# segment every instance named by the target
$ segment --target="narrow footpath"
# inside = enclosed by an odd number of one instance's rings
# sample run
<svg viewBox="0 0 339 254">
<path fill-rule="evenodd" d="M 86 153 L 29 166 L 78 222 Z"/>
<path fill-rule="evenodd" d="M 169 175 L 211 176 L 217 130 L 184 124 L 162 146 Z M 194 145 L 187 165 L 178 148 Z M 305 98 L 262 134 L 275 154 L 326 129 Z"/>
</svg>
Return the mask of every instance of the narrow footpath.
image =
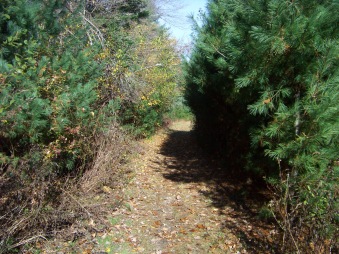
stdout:
<svg viewBox="0 0 339 254">
<path fill-rule="evenodd" d="M 275 253 L 273 239 L 276 230 L 272 224 L 262 222 L 257 216 L 258 209 L 265 201 L 265 194 L 254 188 L 249 181 L 242 184 L 224 175 L 217 174 L 218 169 L 213 162 L 203 157 L 191 133 L 191 123 L 187 121 L 180 121 L 172 124 L 169 129 L 158 134 L 151 139 L 144 142 L 144 151 L 138 159 L 138 168 L 131 182 L 124 191 L 126 201 L 123 206 L 112 213 L 110 230 L 99 238 L 94 252 L 113 253 L 153 253 L 157 254 L 174 253 Z"/>
</svg>

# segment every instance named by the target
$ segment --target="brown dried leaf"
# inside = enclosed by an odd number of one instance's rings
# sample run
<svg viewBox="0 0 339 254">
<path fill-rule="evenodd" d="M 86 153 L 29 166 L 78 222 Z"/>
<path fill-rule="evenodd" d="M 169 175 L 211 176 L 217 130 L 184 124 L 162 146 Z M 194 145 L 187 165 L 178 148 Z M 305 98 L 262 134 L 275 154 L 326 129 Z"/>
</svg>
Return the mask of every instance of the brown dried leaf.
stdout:
<svg viewBox="0 0 339 254">
<path fill-rule="evenodd" d="M 202 224 L 197 224 L 196 227 L 200 229 L 206 229 L 206 226 Z"/>
<path fill-rule="evenodd" d="M 159 227 L 161 226 L 161 222 L 159 221 L 155 221 L 154 224 L 154 226 Z"/>
</svg>

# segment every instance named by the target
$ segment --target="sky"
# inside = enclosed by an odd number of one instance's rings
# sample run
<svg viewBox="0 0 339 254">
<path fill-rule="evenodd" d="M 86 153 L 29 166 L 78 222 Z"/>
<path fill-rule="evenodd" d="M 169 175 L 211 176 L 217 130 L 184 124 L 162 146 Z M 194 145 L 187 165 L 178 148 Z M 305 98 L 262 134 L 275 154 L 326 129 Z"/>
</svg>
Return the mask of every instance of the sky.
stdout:
<svg viewBox="0 0 339 254">
<path fill-rule="evenodd" d="M 176 18 L 172 18 L 161 20 L 159 22 L 169 28 L 171 35 L 175 38 L 180 42 L 184 43 L 188 43 L 191 41 L 192 27 L 192 23 L 189 19 L 188 16 L 194 15 L 195 18 L 198 18 L 199 10 L 206 11 L 207 0 L 178 0 L 178 3 L 183 7 L 174 13 L 175 17 Z"/>
</svg>

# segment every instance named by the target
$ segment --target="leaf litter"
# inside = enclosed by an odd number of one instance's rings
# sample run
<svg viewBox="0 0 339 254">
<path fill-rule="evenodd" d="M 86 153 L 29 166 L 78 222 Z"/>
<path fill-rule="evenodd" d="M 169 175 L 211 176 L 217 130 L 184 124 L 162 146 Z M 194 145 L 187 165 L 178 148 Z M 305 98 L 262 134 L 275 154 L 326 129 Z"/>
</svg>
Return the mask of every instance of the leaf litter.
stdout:
<svg viewBox="0 0 339 254">
<path fill-rule="evenodd" d="M 131 163 L 134 172 L 131 181 L 116 195 L 124 199 L 121 206 L 108 211 L 103 219 L 107 222 L 102 230 L 98 229 L 69 244 L 66 252 L 61 249 L 58 253 L 68 253 L 71 244 L 76 253 L 150 253 L 155 254 L 178 253 L 279 253 L 276 241 L 278 233 L 275 223 L 262 221 L 257 216 L 258 210 L 269 198 L 258 200 L 245 197 L 239 201 L 233 198 L 235 191 L 240 191 L 247 184 L 215 173 L 217 166 L 201 152 L 194 140 L 191 129 L 191 122 L 185 121 L 173 122 L 168 130 L 163 130 L 150 139 L 142 141 L 143 151 Z M 102 186 L 103 193 L 112 193 L 112 189 Z"/>
</svg>

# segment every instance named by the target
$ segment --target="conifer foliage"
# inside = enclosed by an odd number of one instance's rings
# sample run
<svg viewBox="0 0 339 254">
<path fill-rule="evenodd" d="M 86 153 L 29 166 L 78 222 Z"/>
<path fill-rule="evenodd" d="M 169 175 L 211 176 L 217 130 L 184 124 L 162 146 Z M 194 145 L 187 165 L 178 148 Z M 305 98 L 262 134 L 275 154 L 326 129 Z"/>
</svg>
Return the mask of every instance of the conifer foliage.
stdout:
<svg viewBox="0 0 339 254">
<path fill-rule="evenodd" d="M 38 162 L 51 166 L 52 171 L 72 170 L 82 163 L 86 163 L 92 153 L 91 138 L 110 125 L 112 120 L 131 125 L 131 128 L 143 130 L 141 136 L 151 135 L 161 123 L 163 113 L 170 108 L 171 100 L 175 84 L 179 58 L 174 51 L 174 42 L 169 40 L 167 32 L 153 24 L 145 25 L 141 17 L 147 16 L 146 2 L 141 0 L 135 1 L 119 1 L 114 4 L 106 1 L 69 1 L 59 0 L 47 1 L 5 0 L 0 6 L 0 41 L 1 45 L 0 58 L 0 143 L 0 165 L 4 169 L 16 162 L 13 158 L 22 157 L 32 145 L 42 155 Z M 150 36 L 152 42 L 148 45 L 146 36 Z"/>
<path fill-rule="evenodd" d="M 0 252 L 22 245 L 11 244 L 30 237 L 38 231 L 51 235 L 60 226 L 55 220 L 55 214 L 61 215 L 60 223 L 66 224 L 75 219 L 74 211 L 69 211 L 61 204 L 62 194 L 80 179 L 85 171 L 94 167 L 96 159 L 106 152 L 101 150 L 110 145 L 115 148 L 110 151 L 104 164 L 100 164 L 100 172 L 113 173 L 120 161 L 124 161 L 127 153 L 127 135 L 121 126 L 127 127 L 142 137 L 151 135 L 161 124 L 162 116 L 171 106 L 176 84 L 179 57 L 174 50 L 174 42 L 168 38 L 168 33 L 148 18 L 147 1 L 139 0 L 106 1 L 30 0 L 1 0 L 0 7 L 0 191 L 0 224 L 4 227 L 0 232 Z M 54 222 L 49 225 L 49 218 L 53 218 Z M 102 169 L 103 165 L 110 168 Z M 44 217 L 44 212 L 49 215 Z"/>
<path fill-rule="evenodd" d="M 186 64 L 186 97 L 196 117 L 196 128 L 198 133 L 210 147 L 218 147 L 221 154 L 225 156 L 229 171 L 235 168 L 249 169 L 264 174 L 272 185 L 276 187 L 280 195 L 276 202 L 271 203 L 284 234 L 284 248 L 292 248 L 298 252 L 304 251 L 317 253 L 335 248 L 335 240 L 338 235 L 337 196 L 339 165 L 339 137 L 339 110 L 338 106 L 339 96 L 339 27 L 339 1 L 289 1 L 265 0 L 255 1 L 217 0 L 209 1 L 207 14 L 202 17 L 203 24 L 201 28 L 196 27 L 197 32 L 194 50 L 190 59 Z"/>
<path fill-rule="evenodd" d="M 28 147 L 32 146 L 41 151 L 42 157 L 37 164 L 52 160 L 55 168 L 50 170 L 61 171 L 65 169 L 72 170 L 79 159 L 83 160 L 86 143 L 83 137 L 96 129 L 97 110 L 96 105 L 98 89 L 96 80 L 101 70 L 100 64 L 93 59 L 99 48 L 89 47 L 85 34 L 86 29 L 79 18 L 67 12 L 66 5 L 63 1 L 50 1 L 44 3 L 40 1 L 18 1 L 13 2 L 9 0 L 7 5 L 2 5 L 2 32 L 1 37 L 2 50 L 0 58 L 1 64 L 1 82 L 0 106 L 1 130 L 0 137 L 2 145 L 1 161 L 4 165 L 10 157 L 23 155 Z"/>
</svg>

